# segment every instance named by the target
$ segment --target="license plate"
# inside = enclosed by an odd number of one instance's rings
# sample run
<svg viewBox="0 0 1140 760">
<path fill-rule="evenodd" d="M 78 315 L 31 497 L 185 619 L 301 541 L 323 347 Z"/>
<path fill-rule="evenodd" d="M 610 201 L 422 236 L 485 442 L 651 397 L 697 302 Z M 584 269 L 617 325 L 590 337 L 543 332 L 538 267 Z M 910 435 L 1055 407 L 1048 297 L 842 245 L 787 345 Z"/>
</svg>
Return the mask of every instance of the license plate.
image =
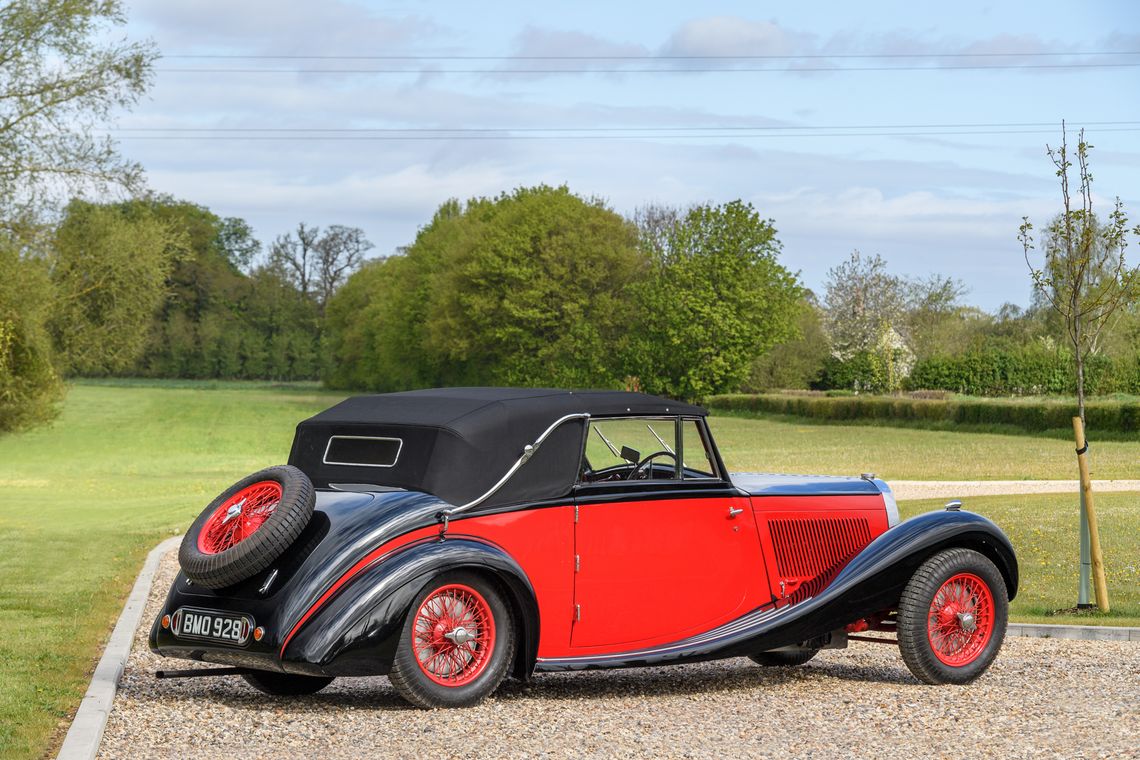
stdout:
<svg viewBox="0 0 1140 760">
<path fill-rule="evenodd" d="M 247 615 L 203 609 L 183 607 L 176 611 L 171 619 L 171 629 L 176 638 L 193 639 L 240 646 L 247 642 L 253 627 L 253 619 Z"/>
</svg>

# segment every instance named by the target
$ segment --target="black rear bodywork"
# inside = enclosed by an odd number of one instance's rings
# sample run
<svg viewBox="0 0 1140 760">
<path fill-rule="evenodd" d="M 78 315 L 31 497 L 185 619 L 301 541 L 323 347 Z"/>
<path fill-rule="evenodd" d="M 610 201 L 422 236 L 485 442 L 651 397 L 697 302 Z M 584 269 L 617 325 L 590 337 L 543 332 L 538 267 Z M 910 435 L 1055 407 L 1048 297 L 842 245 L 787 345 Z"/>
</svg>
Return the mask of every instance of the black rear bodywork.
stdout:
<svg viewBox="0 0 1140 760">
<path fill-rule="evenodd" d="M 381 493 L 342 493 L 327 491 L 319 493 L 317 510 L 301 538 L 270 568 L 235 586 L 214 590 L 195 585 L 179 572 L 162 610 L 169 615 L 184 606 L 248 614 L 266 631 L 261 641 L 250 640 L 243 646 L 180 640 L 156 619 L 150 634 L 150 647 L 161 655 L 249 668 L 315 675 L 369 675 L 386 673 L 405 616 L 415 594 L 442 569 L 472 568 L 496 575 L 517 612 L 536 624 L 525 628 L 520 645 L 520 662 L 534 659 L 538 633 L 534 591 L 519 566 L 500 549 L 482 541 L 453 534 L 446 542 L 433 537 L 408 544 L 360 569 L 344 587 L 327 599 L 299 630 L 297 624 L 333 585 L 386 540 L 438 523 L 437 514 L 449 505 L 429 495 L 396 491 Z"/>
</svg>

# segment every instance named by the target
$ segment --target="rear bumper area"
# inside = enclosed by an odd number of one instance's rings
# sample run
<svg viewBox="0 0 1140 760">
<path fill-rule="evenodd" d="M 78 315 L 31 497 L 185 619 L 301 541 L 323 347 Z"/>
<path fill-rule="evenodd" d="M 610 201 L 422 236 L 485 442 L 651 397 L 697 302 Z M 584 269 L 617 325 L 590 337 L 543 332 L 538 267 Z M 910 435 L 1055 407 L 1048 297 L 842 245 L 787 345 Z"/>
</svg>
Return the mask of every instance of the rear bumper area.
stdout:
<svg viewBox="0 0 1140 760">
<path fill-rule="evenodd" d="M 187 583 L 180 573 L 150 629 L 149 649 L 163 657 L 275 672 L 286 672 L 304 675 L 326 675 L 319 666 L 307 663 L 283 663 L 280 656 L 283 634 L 278 612 L 273 606 L 261 600 L 224 595 L 199 589 Z M 251 632 L 244 644 L 228 643 L 176 636 L 171 618 L 180 610 L 215 611 L 223 614 L 240 615 L 249 619 L 252 627 L 260 627 L 263 631 L 261 640 L 257 640 Z M 168 622 L 168 627 L 163 625 L 164 617 Z"/>
</svg>

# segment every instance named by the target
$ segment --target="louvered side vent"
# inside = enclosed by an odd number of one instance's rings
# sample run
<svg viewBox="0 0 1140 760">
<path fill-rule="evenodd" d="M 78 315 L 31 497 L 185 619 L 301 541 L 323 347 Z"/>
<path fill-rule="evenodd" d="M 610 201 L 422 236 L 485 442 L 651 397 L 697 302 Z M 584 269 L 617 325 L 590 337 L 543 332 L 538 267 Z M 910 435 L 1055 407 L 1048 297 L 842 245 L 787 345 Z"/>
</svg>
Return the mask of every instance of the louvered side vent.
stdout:
<svg viewBox="0 0 1140 760">
<path fill-rule="evenodd" d="M 849 560 L 871 542 L 871 536 L 868 521 L 864 518 L 835 517 L 831 518 L 808 518 L 774 519 L 768 521 L 769 531 L 776 556 L 781 596 L 794 602 L 813 596 L 819 592 Z"/>
</svg>

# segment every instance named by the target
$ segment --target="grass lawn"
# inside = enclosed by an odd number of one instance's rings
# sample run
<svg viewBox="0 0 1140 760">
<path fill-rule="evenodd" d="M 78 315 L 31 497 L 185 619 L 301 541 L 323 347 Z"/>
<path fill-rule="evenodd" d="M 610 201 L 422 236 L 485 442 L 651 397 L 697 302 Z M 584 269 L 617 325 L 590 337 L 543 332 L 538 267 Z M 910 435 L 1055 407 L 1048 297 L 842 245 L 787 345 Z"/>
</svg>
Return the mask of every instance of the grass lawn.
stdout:
<svg viewBox="0 0 1140 760">
<path fill-rule="evenodd" d="M 146 554 L 160 539 L 180 533 L 215 494 L 248 472 L 286 460 L 295 423 L 341 398 L 308 385 L 138 382 L 81 383 L 72 387 L 61 417 L 50 427 L 0 440 L 0 757 L 36 758 L 59 740 L 66 718 L 79 702 L 91 670 Z M 712 425 L 731 469 L 832 473 L 876 472 L 882 477 L 902 479 L 1072 478 L 1072 448 L 1063 441 L 1026 437 L 843 426 L 822 426 L 720 417 Z M 1024 584 L 1013 611 L 1023 620 L 1075 603 L 1075 520 L 1061 496 L 973 498 L 968 506 L 991 516 L 1010 533 L 1022 557 Z M 1122 616 L 1111 620 L 1119 625 L 1140 616 L 1136 594 L 1140 506 L 1128 495 L 1098 496 L 1114 603 Z M 1140 442 L 1093 444 L 1095 477 L 1139 477 Z M 904 503 L 904 511 L 931 508 L 932 504 Z"/>
<path fill-rule="evenodd" d="M 1079 534 L 1078 501 L 1076 495 L 1060 494 L 1009 496 L 971 497 L 965 508 L 990 518 L 1008 535 L 1017 553 L 1021 578 L 1019 592 L 1011 606 L 1011 619 L 1016 621 L 1055 624 L 1098 624 L 1140 626 L 1140 493 L 1103 493 L 1095 496 L 1106 568 L 1106 577 L 1112 611 L 1106 615 L 1091 611 L 1078 614 L 1052 614 L 1056 611 L 1076 607 L 1079 571 Z M 942 507 L 945 500 L 901 501 L 900 512 L 903 519 Z"/>
<path fill-rule="evenodd" d="M 249 390 L 78 385 L 71 388 L 61 417 L 50 427 L 0 440 L 0 758 L 39 758 L 51 742 L 60 740 L 60 723 L 76 708 L 102 645 L 113 626 L 146 553 L 162 538 L 183 532 L 192 518 L 221 490 L 246 473 L 286 460 L 296 422 L 335 402 L 340 396 L 307 389 L 256 388 Z"/>
</svg>

